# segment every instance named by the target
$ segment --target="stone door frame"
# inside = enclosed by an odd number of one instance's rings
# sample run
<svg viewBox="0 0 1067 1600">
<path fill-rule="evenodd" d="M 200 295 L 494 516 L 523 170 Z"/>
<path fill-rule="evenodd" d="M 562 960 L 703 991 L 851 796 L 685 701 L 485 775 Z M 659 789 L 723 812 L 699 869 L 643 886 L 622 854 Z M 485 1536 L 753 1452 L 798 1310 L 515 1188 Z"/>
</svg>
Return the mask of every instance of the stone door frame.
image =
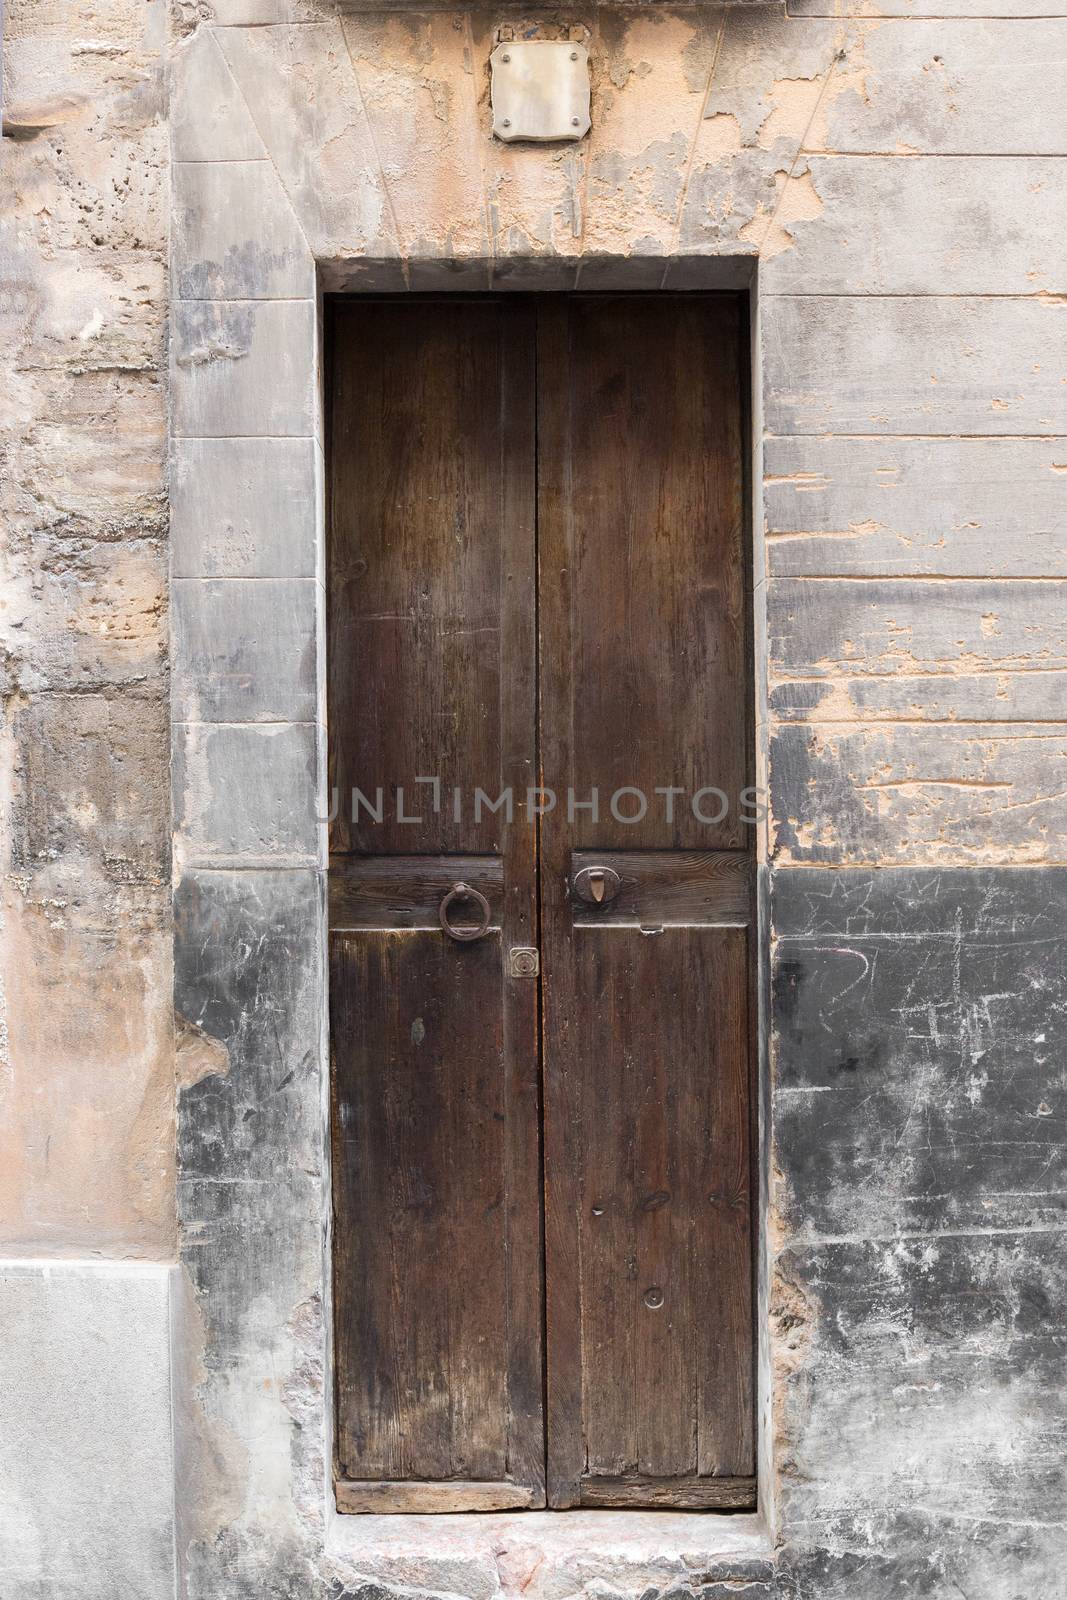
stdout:
<svg viewBox="0 0 1067 1600">
<path fill-rule="evenodd" d="M 234 1594 L 274 1592 L 304 1595 L 362 1580 L 476 1596 L 500 1581 L 501 1551 L 513 1544 L 568 1573 L 641 1587 L 676 1582 L 694 1571 L 729 1578 L 765 1576 L 773 1531 L 766 1251 L 761 1229 L 758 1328 L 760 1514 L 734 1518 L 705 1513 L 542 1512 L 429 1518 L 336 1515 L 332 1492 L 325 870 L 327 865 L 322 294 L 392 290 L 748 289 L 754 363 L 760 345 L 754 254 L 571 257 L 530 256 L 315 259 L 314 220 L 282 182 L 211 28 L 203 25 L 178 53 L 173 124 L 171 386 L 173 802 L 176 924 L 175 994 L 179 1025 L 179 1202 L 182 1278 L 174 1331 L 178 1546 L 184 1594 Z M 753 497 L 757 740 L 765 726 L 762 517 Z M 749 485 L 761 484 L 758 372 L 753 370 Z M 761 1060 L 761 1150 L 767 1150 L 765 1060 Z M 277 83 L 271 116 L 283 115 L 285 84 Z M 760 961 L 765 967 L 767 914 L 761 908 Z M 761 1216 L 766 1216 L 766 1158 L 762 1159 Z M 765 755 L 757 749 L 757 777 L 764 789 Z"/>
</svg>

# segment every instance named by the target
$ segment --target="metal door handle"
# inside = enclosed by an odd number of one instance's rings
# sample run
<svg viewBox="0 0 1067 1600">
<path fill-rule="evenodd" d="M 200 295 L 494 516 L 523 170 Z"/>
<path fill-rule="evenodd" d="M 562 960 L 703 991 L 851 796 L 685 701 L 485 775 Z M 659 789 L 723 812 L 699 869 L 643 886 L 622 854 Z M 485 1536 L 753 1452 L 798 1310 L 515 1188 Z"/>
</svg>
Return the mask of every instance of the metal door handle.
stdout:
<svg viewBox="0 0 1067 1600">
<path fill-rule="evenodd" d="M 469 942 L 482 938 L 488 930 L 491 918 L 491 909 L 488 901 L 480 892 L 462 882 L 456 882 L 444 896 L 439 906 L 439 918 L 442 928 L 450 937 L 459 942 Z M 464 927 L 453 924 L 449 918 L 449 910 L 456 900 L 471 900 L 478 906 L 480 919 L 474 927 Z"/>
</svg>

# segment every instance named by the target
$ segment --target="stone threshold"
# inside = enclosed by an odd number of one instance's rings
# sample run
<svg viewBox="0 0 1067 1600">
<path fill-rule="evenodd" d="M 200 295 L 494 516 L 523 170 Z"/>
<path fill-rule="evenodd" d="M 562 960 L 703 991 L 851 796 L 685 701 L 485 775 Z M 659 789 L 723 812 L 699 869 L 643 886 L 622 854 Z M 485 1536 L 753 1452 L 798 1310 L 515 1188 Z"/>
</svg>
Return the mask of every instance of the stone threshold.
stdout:
<svg viewBox="0 0 1067 1600">
<path fill-rule="evenodd" d="M 695 1512 L 592 1510 L 440 1514 L 342 1515 L 332 1510 L 327 1524 L 325 1555 L 330 1574 L 349 1584 L 356 1577 L 400 1589 L 464 1595 L 469 1600 L 489 1600 L 501 1594 L 520 1593 L 528 1600 L 543 1600 L 606 1584 L 637 1595 L 647 1588 L 695 1589 L 713 1582 L 752 1582 L 772 1576 L 773 1539 L 762 1515 Z"/>
</svg>

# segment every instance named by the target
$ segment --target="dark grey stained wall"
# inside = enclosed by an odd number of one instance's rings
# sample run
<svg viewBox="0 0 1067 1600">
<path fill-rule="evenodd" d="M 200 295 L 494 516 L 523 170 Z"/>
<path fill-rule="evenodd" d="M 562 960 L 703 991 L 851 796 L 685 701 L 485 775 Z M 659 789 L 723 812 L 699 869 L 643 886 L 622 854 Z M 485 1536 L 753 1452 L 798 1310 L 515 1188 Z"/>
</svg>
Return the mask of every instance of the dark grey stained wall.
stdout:
<svg viewBox="0 0 1067 1600">
<path fill-rule="evenodd" d="M 974 869 L 783 870 L 774 875 L 775 1146 L 779 1178 L 779 1332 L 796 1380 L 786 1386 L 781 1444 L 786 1593 L 820 1598 L 991 1593 L 1012 1600 L 1043 1591 L 1062 1554 L 1067 1414 L 1067 1271 L 1064 1257 L 1067 872 L 1010 867 Z"/>
<path fill-rule="evenodd" d="M 723 1560 L 723 1585 L 666 1583 L 663 1589 L 713 1599 L 735 1593 L 809 1600 L 897 1600 L 897 1596 L 987 1593 L 1014 1600 L 1045 1593 L 1062 1554 L 1067 1286 L 1063 1249 L 1064 1071 L 1067 1018 L 1067 873 L 1059 869 L 784 869 L 772 873 L 776 1281 L 773 1314 L 783 1546 L 776 1561 Z M 226 1051 L 226 1066 L 184 1092 L 181 1161 L 188 1266 L 195 1291 L 211 1308 L 207 1379 L 220 1384 L 254 1352 L 275 1349 L 278 1277 L 308 1279 L 280 1337 L 297 1352 L 283 1401 L 293 1422 L 294 1479 L 309 1511 L 320 1464 L 308 1413 L 321 1385 L 320 1310 L 314 1270 L 322 1178 L 316 1120 L 307 1091 L 320 1045 L 316 993 L 321 908 L 315 874 L 193 873 L 179 895 L 179 1002 Z M 188 1542 L 190 1593 L 215 1594 L 220 1570 L 232 1595 L 341 1593 L 310 1574 L 297 1528 L 276 1542 L 266 1576 L 234 1534 L 205 1533 L 195 1496 L 178 1506 Z"/>
</svg>

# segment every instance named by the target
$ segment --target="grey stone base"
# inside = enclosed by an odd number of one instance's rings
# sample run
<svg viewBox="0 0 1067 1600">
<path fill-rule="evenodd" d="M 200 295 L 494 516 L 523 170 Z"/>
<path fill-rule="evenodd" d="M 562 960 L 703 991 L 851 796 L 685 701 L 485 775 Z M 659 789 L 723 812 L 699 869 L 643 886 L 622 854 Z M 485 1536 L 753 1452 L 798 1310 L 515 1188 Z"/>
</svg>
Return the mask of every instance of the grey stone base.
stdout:
<svg viewBox="0 0 1067 1600">
<path fill-rule="evenodd" d="M 0 1261 L 0 1594 L 7 1600 L 173 1600 L 175 1589 L 174 1498 L 169 1346 L 170 1296 L 174 1269 L 164 1264 Z"/>
</svg>

